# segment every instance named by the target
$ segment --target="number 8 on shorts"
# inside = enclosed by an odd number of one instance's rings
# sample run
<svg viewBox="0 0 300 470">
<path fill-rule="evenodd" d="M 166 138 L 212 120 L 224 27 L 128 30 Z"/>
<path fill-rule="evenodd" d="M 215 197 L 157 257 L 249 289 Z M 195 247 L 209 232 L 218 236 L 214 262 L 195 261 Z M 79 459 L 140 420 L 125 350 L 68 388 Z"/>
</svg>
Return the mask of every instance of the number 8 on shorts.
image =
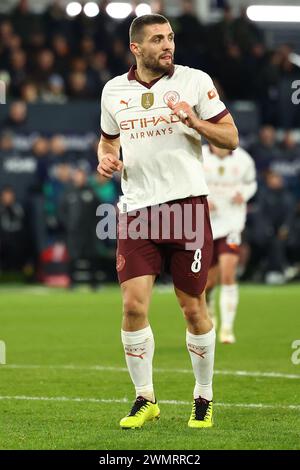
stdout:
<svg viewBox="0 0 300 470">
<path fill-rule="evenodd" d="M 201 269 L 201 261 L 202 253 L 200 248 L 196 249 L 194 256 L 194 260 L 191 266 L 191 271 L 194 273 L 198 273 Z"/>
</svg>

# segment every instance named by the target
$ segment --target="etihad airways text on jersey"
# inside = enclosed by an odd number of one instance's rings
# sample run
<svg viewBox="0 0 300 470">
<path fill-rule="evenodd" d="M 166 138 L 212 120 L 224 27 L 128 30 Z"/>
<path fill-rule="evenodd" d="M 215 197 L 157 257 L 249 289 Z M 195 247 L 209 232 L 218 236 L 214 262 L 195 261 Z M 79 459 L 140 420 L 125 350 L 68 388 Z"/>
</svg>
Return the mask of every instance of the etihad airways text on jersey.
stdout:
<svg viewBox="0 0 300 470">
<path fill-rule="evenodd" d="M 173 113 L 169 115 L 148 117 L 133 119 L 124 120 L 120 122 L 120 130 L 124 130 L 143 129 L 149 127 L 155 127 L 161 124 L 172 124 L 176 123 L 181 122 L 179 117 Z"/>
</svg>

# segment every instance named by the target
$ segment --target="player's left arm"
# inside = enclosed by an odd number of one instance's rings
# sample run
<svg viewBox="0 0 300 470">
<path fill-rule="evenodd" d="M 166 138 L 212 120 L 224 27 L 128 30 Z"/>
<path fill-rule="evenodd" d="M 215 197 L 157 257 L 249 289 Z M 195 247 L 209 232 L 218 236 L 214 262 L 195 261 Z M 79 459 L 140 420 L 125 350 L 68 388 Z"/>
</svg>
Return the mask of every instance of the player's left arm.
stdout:
<svg viewBox="0 0 300 470">
<path fill-rule="evenodd" d="M 236 204 L 242 204 L 250 200 L 255 194 L 257 190 L 256 170 L 254 162 L 250 155 L 244 151 L 245 152 L 241 156 L 242 161 L 245 161 L 245 169 L 241 181 L 240 189 L 234 196 L 231 201 Z"/>
<path fill-rule="evenodd" d="M 246 202 L 252 198 L 255 194 L 257 190 L 256 168 L 253 159 L 249 156 L 251 155 L 245 154 L 248 156 L 248 160 L 243 177 L 242 182 L 241 192 L 243 197 Z"/>
<path fill-rule="evenodd" d="M 198 118 L 191 106 L 187 103 L 182 101 L 174 105 L 169 101 L 168 105 L 184 124 L 191 128 L 195 129 L 199 134 L 206 138 L 207 141 L 218 147 L 232 150 L 236 149 L 239 143 L 238 132 L 233 119 L 229 112 L 215 123 Z"/>
</svg>

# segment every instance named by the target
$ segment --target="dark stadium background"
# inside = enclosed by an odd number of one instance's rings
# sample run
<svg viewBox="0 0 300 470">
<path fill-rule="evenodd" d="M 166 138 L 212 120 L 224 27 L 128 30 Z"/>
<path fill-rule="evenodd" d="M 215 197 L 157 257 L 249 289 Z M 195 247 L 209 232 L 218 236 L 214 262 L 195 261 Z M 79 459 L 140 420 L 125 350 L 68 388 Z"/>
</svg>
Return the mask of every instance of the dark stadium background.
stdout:
<svg viewBox="0 0 300 470">
<path fill-rule="evenodd" d="M 114 242 L 98 241 L 95 232 L 96 220 L 95 209 L 99 203 L 116 203 L 120 192 L 118 178 L 102 185 L 96 172 L 97 161 L 96 150 L 100 134 L 99 124 L 101 91 L 107 80 L 128 70 L 134 60 L 128 49 L 128 29 L 139 2 L 132 2 L 132 12 L 124 19 L 114 19 L 105 11 L 109 1 L 96 2 L 88 14 L 99 13 L 89 18 L 83 10 L 76 16 L 71 17 L 66 14 L 67 1 L 5 1 L 0 4 L 0 77 L 6 88 L 6 104 L 0 106 L 0 282 L 16 281 L 61 286 L 72 286 L 76 283 L 87 282 L 95 287 L 115 280 Z M 300 40 L 298 23 L 271 23 L 250 21 L 246 14 L 245 1 L 179 1 L 149 2 L 153 11 L 162 13 L 169 17 L 176 35 L 176 62 L 205 70 L 212 76 L 222 98 L 234 116 L 240 133 L 240 144 L 253 156 L 257 168 L 259 191 L 248 207 L 248 219 L 242 249 L 239 273 L 241 280 L 281 284 L 299 278 L 300 248 L 300 106 L 292 103 L 293 82 L 300 78 Z M 78 203 L 75 215 L 69 207 L 72 196 Z M 82 192 L 89 193 L 88 203 L 82 202 Z"/>
</svg>

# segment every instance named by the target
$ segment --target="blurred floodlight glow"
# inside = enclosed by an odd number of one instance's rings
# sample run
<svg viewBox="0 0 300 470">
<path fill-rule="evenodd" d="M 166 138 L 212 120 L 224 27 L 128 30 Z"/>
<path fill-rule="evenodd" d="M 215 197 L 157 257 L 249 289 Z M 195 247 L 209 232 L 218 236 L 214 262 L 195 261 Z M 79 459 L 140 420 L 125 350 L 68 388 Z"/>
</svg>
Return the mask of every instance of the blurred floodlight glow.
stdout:
<svg viewBox="0 0 300 470">
<path fill-rule="evenodd" d="M 67 15 L 72 17 L 76 16 L 80 14 L 82 10 L 82 5 L 78 2 L 70 2 L 66 7 L 66 11 Z"/>
<path fill-rule="evenodd" d="M 127 17 L 132 11 L 132 6 L 128 3 L 114 2 L 107 4 L 106 10 L 107 14 L 113 18 L 116 19 L 123 19 Z"/>
<path fill-rule="evenodd" d="M 90 17 L 94 17 L 98 15 L 100 10 L 99 11 L 99 6 L 94 2 L 89 2 L 85 4 L 83 10 L 86 16 Z"/>
<path fill-rule="evenodd" d="M 138 17 L 144 15 L 153 13 L 152 12 L 150 5 L 145 3 L 141 3 L 136 7 L 135 12 Z"/>
<path fill-rule="evenodd" d="M 254 21 L 277 22 L 300 22 L 300 6 L 286 6 L 256 5 L 252 5 L 247 8 L 247 15 L 250 20 Z"/>
</svg>

